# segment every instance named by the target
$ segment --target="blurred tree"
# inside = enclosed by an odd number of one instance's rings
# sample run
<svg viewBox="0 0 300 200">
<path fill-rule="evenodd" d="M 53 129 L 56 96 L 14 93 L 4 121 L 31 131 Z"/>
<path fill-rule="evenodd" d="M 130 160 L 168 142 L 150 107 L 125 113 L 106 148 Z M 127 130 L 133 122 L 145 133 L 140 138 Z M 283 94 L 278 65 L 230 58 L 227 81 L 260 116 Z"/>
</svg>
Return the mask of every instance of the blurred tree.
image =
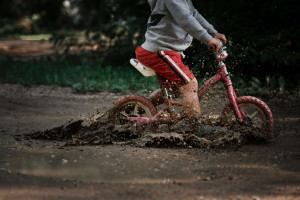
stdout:
<svg viewBox="0 0 300 200">
<path fill-rule="evenodd" d="M 72 21 L 67 14 L 62 0 L 34 0 L 30 1 L 14 0 L 2 0 L 0 3 L 0 25 L 1 27 L 0 32 L 0 36 L 11 34 L 29 33 L 42 32 L 40 31 L 47 32 L 64 28 L 68 28 L 73 25 L 69 23 Z M 9 28 L 3 30 L 4 25 Z M 19 26 L 23 25 L 23 29 Z"/>
<path fill-rule="evenodd" d="M 300 32 L 297 14 L 299 12 L 300 2 L 296 0 L 287 0 L 265 1 L 256 0 L 248 1 L 244 0 L 214 1 L 208 1 L 196 0 L 195 2 L 199 10 L 215 27 L 219 31 L 226 34 L 230 41 L 229 48 L 230 56 L 228 60 L 229 66 L 233 66 L 240 74 L 243 74 L 246 80 L 251 80 L 252 76 L 258 77 L 261 79 L 267 76 L 277 76 L 279 85 L 279 80 L 282 75 L 286 78 L 289 83 L 287 87 L 293 88 L 299 86 L 299 81 L 297 77 L 299 77 L 299 45 L 300 41 L 298 36 Z M 204 60 L 206 64 L 211 62 L 207 57 L 206 49 L 196 41 L 193 47 L 188 51 L 194 56 L 190 58 L 190 63 L 197 63 L 198 60 Z M 202 64 L 198 64 L 198 69 Z"/>
<path fill-rule="evenodd" d="M 76 26 L 81 29 L 85 30 L 85 36 L 87 40 L 85 43 L 80 43 L 81 46 L 88 46 L 100 53 L 102 57 L 105 56 L 105 61 L 110 64 L 116 65 L 123 64 L 125 60 L 127 61 L 129 56 L 133 56 L 136 45 L 141 43 L 146 27 L 146 22 L 150 11 L 146 0 L 133 0 L 129 1 L 115 0 L 92 0 L 88 1 L 78 0 L 69 0 L 72 9 L 77 8 Z M 67 47 L 66 50 L 75 43 L 75 38 L 67 38 L 59 34 L 53 37 L 54 43 Z M 114 58 L 118 57 L 118 59 Z"/>
<path fill-rule="evenodd" d="M 86 41 L 78 43 L 77 39 L 58 34 L 54 35 L 53 40 L 56 44 L 63 45 L 67 48 L 75 44 L 89 46 L 96 51 L 97 58 L 101 57 L 109 65 L 121 65 L 134 55 L 134 49 L 143 42 L 147 19 L 150 13 L 150 8 L 146 0 L 91 0 L 87 1 L 81 0 L 1 0 L 0 5 L 0 35 L 10 34 L 16 31 L 22 31 L 28 33 L 43 31 L 51 32 L 63 29 L 77 29 L 85 31 Z M 221 32 L 226 34 L 230 41 L 228 50 L 230 54 L 227 64 L 244 76 L 245 80 L 252 80 L 252 75 L 259 78 L 272 77 L 277 77 L 278 83 L 282 76 L 288 80 L 284 87 L 292 87 L 299 84 L 299 28 L 298 17 L 300 0 L 280 0 L 268 1 L 254 0 L 250 1 L 242 0 L 214 1 L 194 0 L 199 12 Z M 206 46 L 195 41 L 193 45 L 186 53 L 188 57 L 187 62 L 203 76 L 205 72 L 210 70 L 209 66 L 214 61 L 207 51 Z M 26 22 L 31 26 L 31 30 L 26 29 Z M 23 25 L 19 24 L 21 19 L 24 19 Z M 16 24 L 11 29 L 12 24 Z"/>
</svg>

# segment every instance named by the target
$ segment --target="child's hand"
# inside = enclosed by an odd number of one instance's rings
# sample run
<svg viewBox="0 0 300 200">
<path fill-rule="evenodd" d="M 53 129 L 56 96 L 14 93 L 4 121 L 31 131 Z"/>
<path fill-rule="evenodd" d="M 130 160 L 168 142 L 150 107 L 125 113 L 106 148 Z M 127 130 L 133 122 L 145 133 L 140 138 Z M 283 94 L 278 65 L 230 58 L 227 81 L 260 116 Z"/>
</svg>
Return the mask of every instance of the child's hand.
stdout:
<svg viewBox="0 0 300 200">
<path fill-rule="evenodd" d="M 227 42 L 226 36 L 225 35 L 220 33 L 217 33 L 212 37 L 223 41 L 223 44 L 226 44 Z"/>
<path fill-rule="evenodd" d="M 209 51 L 215 52 L 214 53 L 219 51 L 221 47 L 221 45 L 220 40 L 213 37 L 214 38 L 211 38 L 209 42 L 207 44 Z"/>
</svg>

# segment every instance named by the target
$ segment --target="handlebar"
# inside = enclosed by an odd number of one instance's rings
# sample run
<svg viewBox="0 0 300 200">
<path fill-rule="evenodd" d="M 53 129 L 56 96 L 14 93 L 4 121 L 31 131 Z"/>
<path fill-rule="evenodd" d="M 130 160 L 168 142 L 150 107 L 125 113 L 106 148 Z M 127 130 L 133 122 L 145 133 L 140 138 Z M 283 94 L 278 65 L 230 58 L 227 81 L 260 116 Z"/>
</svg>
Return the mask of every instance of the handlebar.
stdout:
<svg viewBox="0 0 300 200">
<path fill-rule="evenodd" d="M 210 45 L 208 48 L 210 52 L 211 50 L 211 52 L 215 51 L 216 47 L 214 45 Z"/>
<path fill-rule="evenodd" d="M 226 59 L 228 56 L 228 54 L 225 49 L 226 49 L 226 48 L 223 43 L 224 42 L 220 40 L 221 49 L 220 47 L 219 51 L 215 52 L 214 51 L 216 50 L 216 47 L 213 45 L 211 45 L 208 47 L 209 51 L 213 52 L 215 56 L 218 61 L 222 61 Z"/>
<path fill-rule="evenodd" d="M 216 46 L 212 45 L 211 45 L 208 47 L 209 51 L 214 52 L 216 50 Z M 224 45 L 222 40 L 218 40 L 220 41 L 220 47 L 221 45 L 220 51 L 224 46 L 222 45 Z"/>
</svg>

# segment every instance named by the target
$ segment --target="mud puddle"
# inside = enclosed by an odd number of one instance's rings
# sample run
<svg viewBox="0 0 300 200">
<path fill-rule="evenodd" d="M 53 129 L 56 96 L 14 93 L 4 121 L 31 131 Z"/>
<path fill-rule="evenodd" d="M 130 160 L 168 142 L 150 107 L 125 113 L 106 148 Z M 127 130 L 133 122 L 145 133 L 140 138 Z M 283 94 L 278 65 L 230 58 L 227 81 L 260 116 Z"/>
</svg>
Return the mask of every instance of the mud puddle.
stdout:
<svg viewBox="0 0 300 200">
<path fill-rule="evenodd" d="M 30 139 L 61 141 L 65 142 L 61 148 L 69 146 L 102 145 L 110 145 L 114 144 L 125 145 L 130 145 L 136 147 L 147 147 L 170 148 L 210 148 L 224 146 L 239 146 L 253 141 L 266 142 L 265 138 L 261 137 L 261 132 L 258 128 L 242 126 L 236 123 L 232 123 L 221 126 L 216 120 L 208 120 L 199 130 L 195 129 L 191 129 L 188 122 L 183 120 L 173 125 L 160 125 L 153 131 L 153 126 L 138 126 L 135 124 L 116 125 L 111 122 L 108 116 L 108 112 L 96 115 L 90 117 L 68 122 L 68 123 L 48 130 L 35 132 L 28 134 L 15 136 L 15 140 Z"/>
<path fill-rule="evenodd" d="M 114 125 L 110 120 L 106 111 L 106 113 L 84 117 L 78 120 L 72 120 L 60 126 L 42 131 L 38 131 L 23 135 L 16 135 L 15 139 L 26 146 L 22 154 L 13 157 L 7 156 L 3 159 L 5 163 L 0 163 L 0 168 L 7 169 L 29 175 L 62 178 L 68 180 L 77 180 L 91 182 L 100 182 L 161 183 L 171 183 L 176 180 L 182 182 L 191 182 L 196 180 L 193 174 L 194 165 L 187 168 L 182 167 L 178 162 L 189 163 L 191 158 L 186 155 L 193 148 L 197 148 L 201 151 L 207 151 L 206 149 L 221 147 L 230 148 L 235 148 L 254 140 L 254 133 L 259 131 L 252 127 L 242 127 L 236 124 L 228 124 L 225 126 L 219 126 L 216 120 L 211 121 L 202 127 L 209 129 L 216 126 L 216 131 L 201 135 L 190 128 L 189 123 L 183 120 L 171 126 L 165 125 L 159 125 L 155 132 L 151 126 L 137 126 L 134 124 Z M 167 169 L 171 166 L 177 169 L 171 170 Z M 196 165 L 202 165 L 204 161 L 201 162 Z M 136 156 L 139 159 L 132 159 Z M 129 158 L 133 162 L 128 162 Z M 150 151 L 148 147 L 152 147 Z M 136 150 L 138 146 L 139 151 Z"/>
</svg>

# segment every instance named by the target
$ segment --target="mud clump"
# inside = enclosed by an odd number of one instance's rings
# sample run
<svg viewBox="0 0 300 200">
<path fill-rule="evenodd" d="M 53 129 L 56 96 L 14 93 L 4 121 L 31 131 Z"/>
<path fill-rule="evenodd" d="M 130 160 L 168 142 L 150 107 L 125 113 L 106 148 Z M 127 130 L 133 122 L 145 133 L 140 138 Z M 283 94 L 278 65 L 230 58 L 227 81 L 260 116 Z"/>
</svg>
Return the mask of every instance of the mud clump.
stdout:
<svg viewBox="0 0 300 200">
<path fill-rule="evenodd" d="M 79 132 L 82 128 L 82 126 L 83 120 L 79 120 L 75 121 L 72 121 L 64 125 L 48 130 L 35 132 L 31 134 L 29 134 L 32 138 L 36 139 L 51 140 L 57 140 L 70 139 L 74 133 L 75 132 Z"/>
<path fill-rule="evenodd" d="M 74 121 L 71 121 L 63 125 L 49 130 L 33 132 L 25 135 L 33 139 L 45 140 L 49 140 L 66 141 L 65 146 L 93 145 L 100 145 L 113 144 L 113 142 L 127 141 L 127 140 L 139 138 L 140 136 L 139 132 L 136 131 L 134 127 L 129 124 L 121 125 L 115 125 L 106 117 L 101 117 L 103 118 L 94 121 L 91 119 L 82 119 Z"/>
<path fill-rule="evenodd" d="M 198 137 L 192 134 L 180 134 L 173 132 L 169 132 L 165 133 L 145 133 L 141 139 L 133 141 L 134 144 L 138 146 L 144 147 L 158 147 L 162 148 L 175 147 L 192 147 L 205 148 L 211 146 L 211 141 L 207 140 L 208 139 Z"/>
<path fill-rule="evenodd" d="M 252 127 L 242 127 L 237 124 L 228 124 L 225 126 L 219 126 L 215 131 L 200 135 L 196 134 L 194 128 L 192 131 L 185 120 L 177 123 L 173 126 L 167 125 L 160 125 L 155 132 L 151 131 L 151 126 L 137 126 L 133 124 L 116 125 L 111 122 L 107 114 L 96 119 L 94 118 L 75 120 L 77 121 L 71 121 L 61 126 L 48 130 L 35 132 L 25 135 L 29 138 L 43 140 L 47 140 L 66 141 L 65 146 L 99 145 L 120 144 L 127 144 L 140 147 L 179 148 L 187 147 L 198 148 L 209 148 L 229 145 L 233 145 L 237 146 L 242 145 L 255 138 L 256 138 L 255 133 L 260 131 Z M 215 122 L 212 126 L 216 126 Z"/>
</svg>

